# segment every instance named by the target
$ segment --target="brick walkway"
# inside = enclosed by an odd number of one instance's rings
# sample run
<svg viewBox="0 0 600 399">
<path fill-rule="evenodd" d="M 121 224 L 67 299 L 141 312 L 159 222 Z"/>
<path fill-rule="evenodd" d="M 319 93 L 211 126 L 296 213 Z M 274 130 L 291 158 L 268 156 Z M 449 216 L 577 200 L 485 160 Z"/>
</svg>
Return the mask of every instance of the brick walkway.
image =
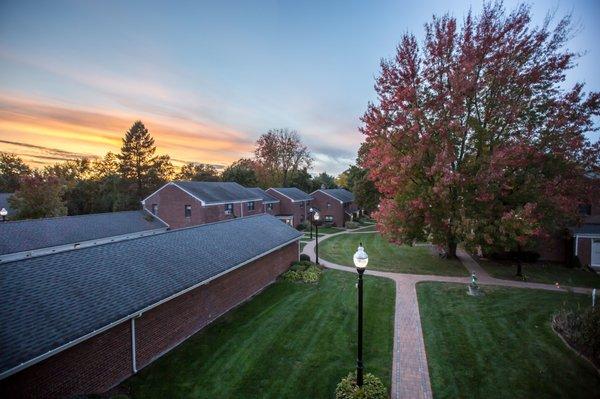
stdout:
<svg viewBox="0 0 600 399">
<path fill-rule="evenodd" d="M 432 398 L 432 393 L 416 292 L 416 282 L 425 281 L 453 282 L 469 284 L 470 277 L 458 277 L 406 274 L 368 270 L 364 274 L 389 278 L 395 281 L 396 289 L 393 357 L 391 399 Z M 480 284 L 559 291 L 565 292 L 565 288 L 558 288 L 553 285 L 496 279 L 491 276 L 467 253 L 459 250 L 458 257 L 470 273 L 475 272 Z M 328 268 L 356 273 L 355 268 L 340 265 L 320 259 L 320 263 Z M 302 253 L 309 255 L 314 262 L 315 241 L 313 240 L 304 247 Z M 591 293 L 591 289 L 581 288 L 572 288 L 576 293 Z M 341 232 L 320 237 L 319 242 L 333 236 L 347 233 Z"/>
</svg>

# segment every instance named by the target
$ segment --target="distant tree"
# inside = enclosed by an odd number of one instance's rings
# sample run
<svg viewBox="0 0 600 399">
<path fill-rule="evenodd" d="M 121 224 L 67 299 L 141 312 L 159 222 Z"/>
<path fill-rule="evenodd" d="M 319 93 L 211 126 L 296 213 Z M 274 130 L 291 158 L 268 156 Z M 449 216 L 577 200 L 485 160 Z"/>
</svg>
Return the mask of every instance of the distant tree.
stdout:
<svg viewBox="0 0 600 399">
<path fill-rule="evenodd" d="M 83 158 L 79 159 L 69 160 L 51 165 L 45 166 L 42 172 L 47 175 L 51 175 L 63 180 L 64 183 L 67 183 L 87 178 L 92 171 L 92 162 L 87 158 Z"/>
<path fill-rule="evenodd" d="M 337 188 L 336 181 L 335 183 L 335 178 L 333 176 L 329 175 L 326 172 L 322 172 L 322 173 L 318 175 L 312 179 L 312 189 L 311 191 L 317 190 L 323 188 L 329 189 L 330 188 Z"/>
<path fill-rule="evenodd" d="M 123 139 L 121 148 L 121 152 L 118 156 L 119 162 L 119 169 L 123 179 L 133 182 L 136 200 L 140 201 L 145 195 L 149 193 L 149 182 L 152 169 L 155 165 L 155 161 L 154 156 L 156 149 L 154 140 L 142 122 L 138 120 L 130 128 Z"/>
<path fill-rule="evenodd" d="M 217 169 L 212 165 L 208 164 L 196 163 L 188 163 L 182 166 L 176 178 L 179 180 L 206 181 L 219 181 L 220 179 Z"/>
<path fill-rule="evenodd" d="M 339 175 L 338 175 L 336 179 L 336 183 L 338 186 L 352 191 L 354 185 L 356 181 L 363 178 L 366 174 L 366 170 L 356 165 L 351 165 L 351 166 Z"/>
<path fill-rule="evenodd" d="M 352 191 L 355 197 L 356 204 L 367 213 L 370 214 L 377 209 L 380 199 L 380 194 L 375 185 L 367 176 L 366 172 L 362 177 L 354 179 L 353 185 L 350 191 Z"/>
<path fill-rule="evenodd" d="M 169 155 L 163 155 L 155 157 L 152 161 L 152 165 L 149 171 L 149 177 L 148 181 L 149 187 L 149 191 L 153 191 L 157 189 L 162 185 L 171 180 L 172 180 L 175 175 L 175 167 L 172 165 L 171 160 Z"/>
<path fill-rule="evenodd" d="M 17 190 L 19 186 L 19 181 L 21 176 L 31 174 L 31 169 L 23 161 L 20 157 L 14 154 L 4 152 L 0 152 L 0 192 L 13 192 Z"/>
<path fill-rule="evenodd" d="M 576 205 L 585 194 L 581 181 L 586 171 L 599 172 L 600 143 L 590 143 L 584 133 L 598 130 L 593 118 L 600 113 L 600 92 L 584 93 L 582 83 L 565 88 L 566 71 L 573 67 L 577 55 L 564 47 L 572 34 L 569 17 L 563 18 L 553 27 L 549 18 L 539 27 L 532 26 L 529 8 L 523 4 L 507 15 L 501 2 L 485 4 L 479 17 L 468 13 L 461 27 L 451 16 L 434 17 L 427 25 L 424 42 L 420 47 L 413 35 L 407 34 L 403 36 L 393 59 L 383 61 L 376 83 L 378 103 L 369 105 L 363 119 L 367 155 L 362 157 L 361 166 L 369 170 L 368 175 L 382 195 L 381 208 L 374 214 L 382 230 L 392 240 L 403 242 L 426 238 L 445 246 L 449 257 L 455 257 L 457 244 L 462 241 L 469 248 L 484 246 L 518 250 L 522 246 L 553 232 L 557 226 L 556 220 L 576 219 Z"/>
<path fill-rule="evenodd" d="M 255 154 L 256 161 L 260 164 L 262 173 L 272 181 L 272 185 L 277 186 L 288 186 L 298 172 L 305 168 L 308 169 L 312 166 L 312 160 L 309 150 L 302 142 L 298 133 L 295 131 L 287 129 L 273 129 L 260 136 L 256 143 Z"/>
<path fill-rule="evenodd" d="M 8 199 L 11 206 L 15 211 L 14 219 L 40 218 L 62 216 L 67 214 L 67 209 L 62 198 L 64 190 L 64 186 L 60 179 L 51 175 L 45 175 L 35 170 L 31 175 L 22 175 L 19 184 L 19 189 Z"/>
<path fill-rule="evenodd" d="M 299 189 L 309 193 L 313 191 L 313 179 L 309 172 L 307 168 L 303 168 L 296 172 L 292 178 L 289 185 L 287 186 L 296 187 Z"/>
<path fill-rule="evenodd" d="M 224 181 L 229 181 L 236 182 L 247 187 L 253 187 L 258 185 L 257 175 L 255 170 L 256 166 L 254 161 L 250 159 L 242 158 L 224 169 L 221 178 Z"/>
</svg>

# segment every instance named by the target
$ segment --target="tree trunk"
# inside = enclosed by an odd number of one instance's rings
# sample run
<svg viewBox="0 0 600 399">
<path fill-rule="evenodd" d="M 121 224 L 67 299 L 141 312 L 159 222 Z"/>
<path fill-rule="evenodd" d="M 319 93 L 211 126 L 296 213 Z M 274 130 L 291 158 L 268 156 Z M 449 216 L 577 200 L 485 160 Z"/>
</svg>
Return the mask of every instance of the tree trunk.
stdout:
<svg viewBox="0 0 600 399">
<path fill-rule="evenodd" d="M 517 262 L 517 269 L 516 276 L 518 277 L 522 277 L 522 273 L 521 254 L 521 247 L 519 244 L 518 246 L 516 258 Z"/>
<path fill-rule="evenodd" d="M 447 244 L 447 250 L 446 255 L 448 259 L 456 259 L 457 257 L 457 253 L 456 255 L 457 249 L 457 243 L 454 239 L 450 238 L 449 237 Z"/>
</svg>

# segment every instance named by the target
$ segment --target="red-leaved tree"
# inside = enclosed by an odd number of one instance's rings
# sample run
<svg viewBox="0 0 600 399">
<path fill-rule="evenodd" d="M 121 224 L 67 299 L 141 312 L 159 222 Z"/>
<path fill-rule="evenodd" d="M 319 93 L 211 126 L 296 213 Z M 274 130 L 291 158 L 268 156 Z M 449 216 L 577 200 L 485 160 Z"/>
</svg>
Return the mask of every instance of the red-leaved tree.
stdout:
<svg viewBox="0 0 600 399">
<path fill-rule="evenodd" d="M 529 8 L 523 4 L 508 14 L 501 3 L 487 3 L 478 17 L 469 12 L 459 28 L 456 19 L 449 16 L 437 17 L 425 25 L 426 35 L 421 46 L 411 34 L 403 35 L 394 59 L 381 61 L 381 74 L 376 81 L 377 103 L 371 104 L 362 119 L 367 156 L 362 157 L 362 166 L 370 170 L 370 177 L 382 195 L 379 209 L 375 216 L 382 230 L 390 239 L 399 242 L 427 239 L 445 246 L 450 257 L 455 257 L 458 242 L 493 250 L 521 250 L 535 245 L 538 239 L 577 219 L 577 203 L 591 193 L 584 174 L 598 173 L 600 144 L 588 141 L 584 133 L 598 130 L 592 118 L 600 111 L 600 92 L 585 93 L 582 83 L 565 89 L 565 75 L 578 55 L 565 47 L 571 33 L 569 16 L 554 23 L 550 17 L 539 27 L 531 25 Z"/>
</svg>

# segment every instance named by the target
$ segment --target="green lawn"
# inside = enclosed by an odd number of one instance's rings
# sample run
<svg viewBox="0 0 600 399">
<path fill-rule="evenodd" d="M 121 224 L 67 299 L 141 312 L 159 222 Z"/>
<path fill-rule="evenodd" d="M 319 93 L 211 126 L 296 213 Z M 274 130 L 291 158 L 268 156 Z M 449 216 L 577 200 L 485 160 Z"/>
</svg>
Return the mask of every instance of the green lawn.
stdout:
<svg viewBox="0 0 600 399">
<path fill-rule="evenodd" d="M 377 231 L 376 226 L 377 225 L 370 225 L 367 227 L 363 228 L 359 228 L 360 230 L 358 231 L 362 232 L 373 231 Z"/>
<path fill-rule="evenodd" d="M 304 241 L 300 241 L 300 251 L 302 251 L 307 244 L 308 243 Z"/>
<path fill-rule="evenodd" d="M 345 230 L 340 228 L 328 226 L 321 226 L 323 227 L 319 227 L 319 234 L 323 233 L 324 234 L 330 234 L 342 232 Z"/>
<path fill-rule="evenodd" d="M 319 246 L 319 256 L 326 260 L 348 266 L 353 266 L 353 256 L 360 242 L 362 242 L 369 257 L 369 262 L 368 266 L 370 269 L 405 273 L 458 276 L 465 276 L 469 273 L 458 260 L 451 260 L 441 259 L 430 251 L 429 247 L 425 246 L 414 247 L 391 244 L 377 233 L 353 233 L 336 236 L 322 241 Z"/>
<path fill-rule="evenodd" d="M 561 264 L 549 262 L 537 262 L 535 263 L 523 263 L 523 273 L 528 281 L 533 282 L 552 284 L 558 282 L 562 285 L 569 286 L 593 287 L 600 288 L 600 276 L 594 272 L 585 270 L 568 268 Z M 523 280 L 516 277 L 516 263 L 509 261 L 498 261 L 483 259 L 477 259 L 478 263 L 491 275 L 497 278 L 513 280 Z"/>
<path fill-rule="evenodd" d="M 486 296 L 479 298 L 466 296 L 466 285 L 443 283 L 418 283 L 417 291 L 434 398 L 597 398 L 600 391 L 600 378 L 592 367 L 573 353 L 550 328 L 551 316 L 566 302 L 570 306 L 590 304 L 590 297 L 532 290 L 483 286 Z"/>
<path fill-rule="evenodd" d="M 284 282 L 277 282 L 253 299 L 227 315 L 124 383 L 124 389 L 129 388 L 133 398 L 331 398 L 339 380 L 355 367 L 356 333 L 356 275 L 327 269 L 319 286 Z M 365 352 L 366 370 L 380 376 L 389 390 L 391 378 L 395 287 L 391 280 L 366 276 L 365 282 Z"/>
</svg>

